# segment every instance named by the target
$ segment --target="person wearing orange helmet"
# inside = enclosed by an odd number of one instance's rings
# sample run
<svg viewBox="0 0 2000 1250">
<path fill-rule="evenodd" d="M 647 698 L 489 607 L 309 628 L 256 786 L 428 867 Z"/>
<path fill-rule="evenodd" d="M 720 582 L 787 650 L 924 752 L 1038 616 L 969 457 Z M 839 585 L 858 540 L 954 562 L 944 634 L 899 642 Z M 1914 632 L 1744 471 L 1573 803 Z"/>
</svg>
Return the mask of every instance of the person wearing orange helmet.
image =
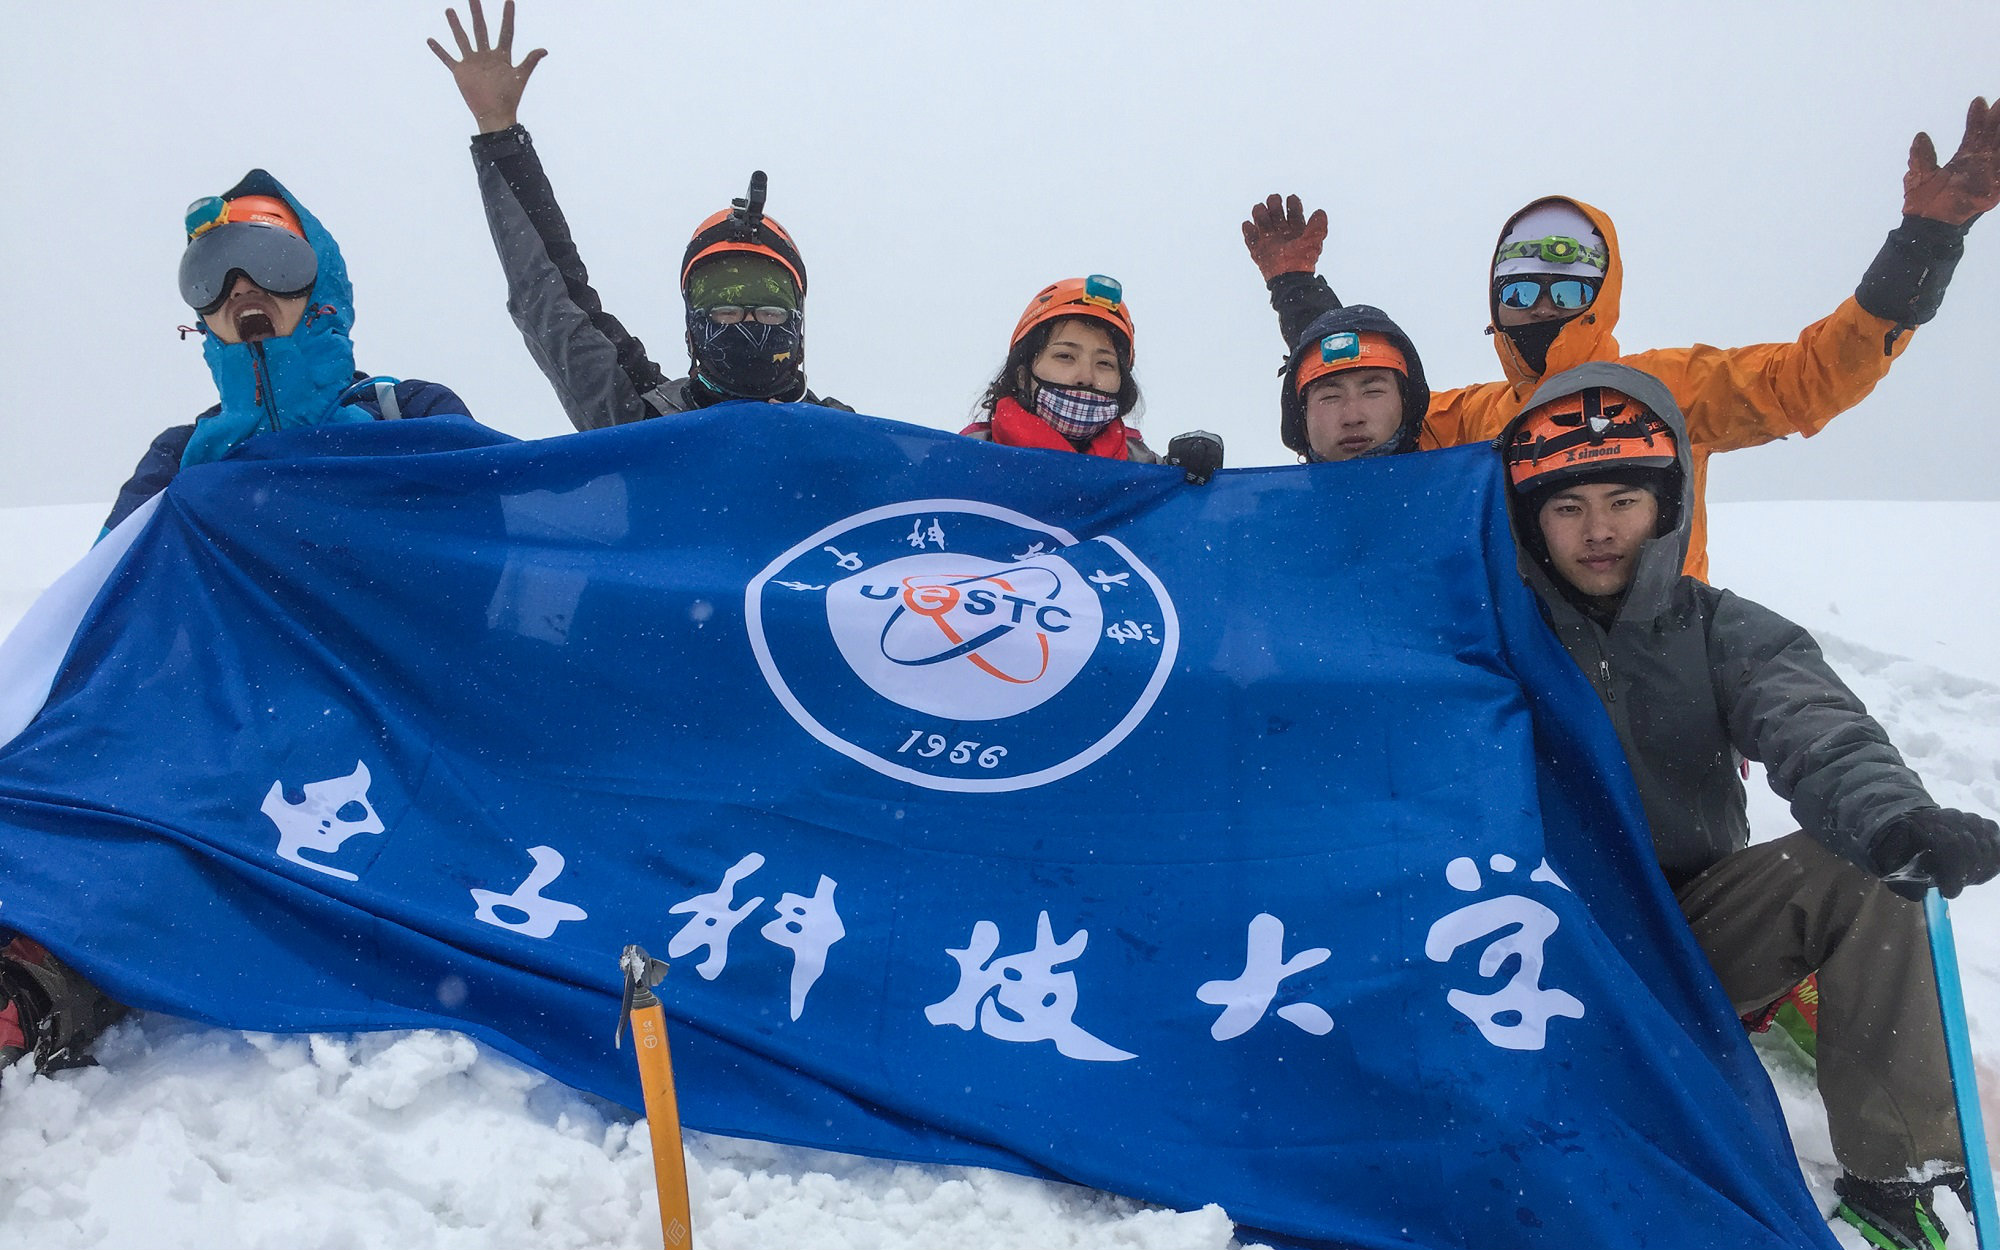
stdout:
<svg viewBox="0 0 2000 1250">
<path fill-rule="evenodd" d="M 1725 349 L 1702 345 L 1625 354 L 1614 336 L 1624 281 L 1616 236 L 1608 215 L 1573 198 L 1548 197 L 1527 205 L 1503 226 L 1489 268 L 1489 330 L 1505 379 L 1434 393 L 1421 439 L 1424 447 L 1451 446 L 1494 438 L 1545 376 L 1588 361 L 1623 360 L 1660 378 L 1684 410 L 1693 445 L 1688 503 L 1692 528 L 1686 572 L 1706 577 L 1705 479 L 1710 454 L 1764 444 L 1794 434 L 1810 436 L 1867 396 L 1911 340 L 1910 330 L 1931 320 L 1938 310 L 1973 220 L 2000 204 L 2000 109 L 1981 98 L 1971 102 L 1961 148 L 1941 167 L 1928 135 L 1914 139 L 1904 180 L 1903 222 L 1892 231 L 1851 298 L 1789 342 Z M 1314 274 L 1329 225 L 1324 210 L 1307 215 L 1298 197 L 1273 196 L 1254 206 L 1243 226 L 1244 241 L 1268 287 L 1288 348 L 1311 320 L 1341 303 L 1324 279 Z"/>
<path fill-rule="evenodd" d="M 1759 605 L 1681 573 L 1690 529 L 1691 441 L 1674 397 L 1658 378 L 1622 365 L 1598 361 L 1548 377 L 1499 437 L 1521 567 L 1554 631 L 1597 691 L 1628 759 L 1661 871 L 1737 1013 L 1756 1019 L 1811 973 L 1819 977 L 1817 1076 L 1841 1177 L 1837 1213 L 1883 1247 L 1942 1247 L 1932 1190 L 1966 1180 L 1921 897 L 1932 884 L 1949 897 L 2000 872 L 2000 826 L 1974 813 L 1940 808 L 1802 628 Z M 1751 846 L 1740 760 L 1758 760 L 1799 823 L 1800 832 Z"/>
<path fill-rule="evenodd" d="M 466 404 L 448 388 L 435 383 L 370 376 L 356 370 L 351 334 L 355 313 L 345 262 L 332 235 L 275 178 L 262 169 L 251 171 L 231 190 L 193 202 L 185 216 L 186 242 L 179 268 L 180 293 L 199 318 L 196 331 L 220 400 L 191 423 L 170 427 L 156 438 L 120 491 L 103 528 L 114 528 L 161 490 L 185 467 L 224 459 L 255 434 L 300 427 L 467 412 Z"/>
<path fill-rule="evenodd" d="M 1282 374 L 1281 438 L 1306 463 L 1332 463 L 1415 451 L 1430 394 L 1420 358 L 1408 336 L 1381 310 L 1365 305 L 1352 305 L 1329 312 L 1314 320 L 1300 336 Z"/>
<path fill-rule="evenodd" d="M 789 233 L 763 212 L 765 176 L 754 174 L 749 195 L 701 222 L 685 250 L 680 275 L 690 369 L 686 377 L 673 378 L 650 358 L 643 343 L 602 307 L 527 131 L 516 119 L 527 80 L 547 51 L 535 48 L 516 65 L 512 58 L 514 2 L 505 3 L 497 43 L 490 43 L 481 2 L 470 0 L 471 37 L 453 9 L 445 12 L 460 54 L 456 60 L 433 38 L 428 45 L 449 69 L 479 128 L 470 144 L 489 226 L 506 276 L 509 311 L 575 428 L 586 430 L 693 410 L 730 400 L 813 403 L 845 410 L 847 406 L 809 391 L 804 370 L 803 318 L 807 281 L 803 260 Z"/>
<path fill-rule="evenodd" d="M 1159 463 L 1161 458 L 1127 422 L 1141 397 L 1132 373 L 1134 332 L 1121 284 L 1103 274 L 1052 282 L 1033 297 L 1014 328 L 1007 357 L 979 404 L 984 413 L 960 432 L 967 436 L 1010 446 L 1064 450 L 1143 463 Z"/>
<path fill-rule="evenodd" d="M 436 383 L 367 376 L 354 368 L 352 292 L 341 251 L 323 225 L 268 172 L 255 168 L 227 192 L 195 200 L 184 216 L 186 242 L 179 265 L 179 290 L 199 322 L 183 332 L 197 333 L 220 400 L 190 423 L 170 427 L 155 438 L 119 494 L 104 527 L 106 532 L 123 524 L 186 469 L 228 459 L 255 436 L 320 426 L 436 415 L 470 415 L 455 393 Z M 87 1063 L 90 1045 L 126 1011 L 38 941 L 0 927 L 0 1070 L 32 1055 L 43 1073 Z"/>
</svg>

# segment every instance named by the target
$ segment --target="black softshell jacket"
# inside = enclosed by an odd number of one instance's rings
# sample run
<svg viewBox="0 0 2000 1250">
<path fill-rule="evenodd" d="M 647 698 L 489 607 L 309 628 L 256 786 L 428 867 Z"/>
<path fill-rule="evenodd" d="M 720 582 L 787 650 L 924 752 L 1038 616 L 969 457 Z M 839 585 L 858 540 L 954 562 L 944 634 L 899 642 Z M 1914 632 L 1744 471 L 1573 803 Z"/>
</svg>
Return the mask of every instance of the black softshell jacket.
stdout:
<svg viewBox="0 0 2000 1250">
<path fill-rule="evenodd" d="M 1859 700 L 1830 668 L 1813 638 L 1802 628 L 1760 605 L 1680 573 L 1689 535 L 1685 506 L 1674 529 L 1644 547 L 1632 585 L 1608 631 L 1564 597 L 1548 568 L 1522 543 L 1522 575 L 1540 597 L 1545 616 L 1599 694 L 1626 751 L 1644 806 L 1660 866 L 1675 889 L 1749 842 L 1740 757 L 1760 762 L 1803 830 L 1835 852 L 1873 872 L 1869 851 L 1884 828 L 1905 813 L 1935 804 Z M 1591 363 L 1552 376 L 1534 393 L 1529 408 L 1590 387 L 1610 387 L 1638 400 L 1672 425 L 1684 483 L 1690 469 L 1684 420 L 1670 393 L 1649 374 L 1614 363 Z M 1517 506 L 1514 519 L 1517 541 L 1537 523 Z M 1505 447 L 1518 418 L 1499 441 Z"/>
</svg>

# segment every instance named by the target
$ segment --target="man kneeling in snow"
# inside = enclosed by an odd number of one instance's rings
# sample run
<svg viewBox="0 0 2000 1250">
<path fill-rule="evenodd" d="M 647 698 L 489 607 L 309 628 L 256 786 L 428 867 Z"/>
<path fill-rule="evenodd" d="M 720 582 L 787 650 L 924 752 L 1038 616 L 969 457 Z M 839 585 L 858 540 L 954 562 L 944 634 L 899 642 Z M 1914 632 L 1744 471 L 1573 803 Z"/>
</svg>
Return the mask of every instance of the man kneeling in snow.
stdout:
<svg viewBox="0 0 2000 1250">
<path fill-rule="evenodd" d="M 181 294 L 201 318 L 206 358 L 221 400 L 190 425 L 173 426 L 157 437 L 118 497 L 105 529 L 118 525 L 185 467 L 224 459 L 255 434 L 284 428 L 469 412 L 452 390 L 434 383 L 370 377 L 355 370 L 350 331 L 353 321 L 352 292 L 338 246 L 321 225 L 267 172 L 253 169 L 233 190 L 191 204 L 186 218 L 187 244 L 180 265 Z M 86 1047 L 123 1011 L 35 941 L 0 933 L 0 1069 L 33 1050 L 45 1070 L 85 1062 Z"/>
<path fill-rule="evenodd" d="M 1818 1081 L 1840 1165 L 1838 1213 L 1883 1247 L 1940 1247 L 1945 1241 L 1930 1203 L 1938 1183 L 1964 1190 L 1966 1176 L 1920 897 L 1930 883 L 1950 897 L 2000 871 L 2000 827 L 1979 815 L 1939 808 L 1803 629 L 1756 604 L 1681 574 L 1689 533 L 1690 456 L 1684 419 L 1668 390 L 1652 376 L 1625 366 L 1598 362 L 1548 378 L 1500 437 L 1523 571 L 1557 634 L 1599 693 L 1629 759 L 1663 873 L 1738 1013 L 1757 1013 L 1815 971 L 1820 983 Z M 1798 833 L 1751 847 L 1739 761 L 1759 760 L 1801 824 Z"/>
</svg>

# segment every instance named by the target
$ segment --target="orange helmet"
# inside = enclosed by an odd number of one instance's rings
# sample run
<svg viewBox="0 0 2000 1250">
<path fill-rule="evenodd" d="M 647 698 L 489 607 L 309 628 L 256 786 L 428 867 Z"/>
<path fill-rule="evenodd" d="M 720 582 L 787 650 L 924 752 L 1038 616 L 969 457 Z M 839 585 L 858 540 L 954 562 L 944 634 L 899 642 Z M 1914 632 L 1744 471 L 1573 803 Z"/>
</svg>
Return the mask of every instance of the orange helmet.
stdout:
<svg viewBox="0 0 2000 1250">
<path fill-rule="evenodd" d="M 749 252 L 765 256 L 779 263 L 796 282 L 800 299 L 804 298 L 807 285 L 805 268 L 799 251 L 788 233 L 773 219 L 762 213 L 767 178 L 763 171 L 754 171 L 748 196 L 733 202 L 732 208 L 720 211 L 706 218 L 695 231 L 685 250 L 681 275 L 682 291 L 686 292 L 689 274 L 695 265 L 708 257 L 727 252 Z"/>
<path fill-rule="evenodd" d="M 1322 337 L 1318 352 L 1309 352 L 1297 371 L 1294 388 L 1302 395 L 1313 382 L 1332 374 L 1360 368 L 1387 368 L 1408 378 L 1410 372 L 1404 353 L 1384 334 L 1366 331 L 1360 332 L 1344 331 Z"/>
<path fill-rule="evenodd" d="M 185 216 L 188 236 L 191 240 L 219 226 L 232 223 L 249 222 L 277 226 L 303 239 L 304 233 L 296 213 L 284 199 L 272 195 L 250 194 L 227 199 L 217 196 L 206 197 L 190 205 Z"/>
<path fill-rule="evenodd" d="M 1515 423 L 1503 453 L 1513 490 L 1526 494 L 1570 480 L 1588 480 L 1610 470 L 1642 469 L 1664 471 L 1678 478 L 1679 468 L 1676 439 L 1667 422 L 1630 396 L 1610 388 L 1590 387 L 1549 401 L 1528 411 Z"/>
<path fill-rule="evenodd" d="M 1087 277 L 1061 280 L 1045 287 L 1032 299 L 1019 320 L 1010 339 L 1010 349 L 1038 325 L 1061 317 L 1080 317 L 1096 319 L 1117 330 L 1126 343 L 1128 360 L 1134 353 L 1134 330 L 1132 318 L 1122 296 L 1122 285 L 1116 280 L 1103 275 L 1091 275 Z"/>
</svg>

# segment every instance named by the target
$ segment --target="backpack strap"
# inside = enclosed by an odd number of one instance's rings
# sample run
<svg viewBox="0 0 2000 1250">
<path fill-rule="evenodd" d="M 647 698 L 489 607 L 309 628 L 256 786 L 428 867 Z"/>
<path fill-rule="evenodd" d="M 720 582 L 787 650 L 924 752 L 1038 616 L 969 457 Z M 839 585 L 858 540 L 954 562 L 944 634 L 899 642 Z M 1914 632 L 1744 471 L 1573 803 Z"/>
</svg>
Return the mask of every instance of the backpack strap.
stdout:
<svg viewBox="0 0 2000 1250">
<path fill-rule="evenodd" d="M 684 382 L 679 384 L 674 380 L 666 380 L 640 394 L 640 398 L 650 411 L 646 414 L 650 417 L 676 415 L 685 411 Z"/>
<path fill-rule="evenodd" d="M 400 405 L 395 392 L 400 380 L 382 374 L 362 379 L 350 385 L 340 396 L 339 403 L 343 405 L 356 402 L 364 398 L 371 391 L 379 411 L 379 420 L 395 420 L 401 417 Z"/>
</svg>

